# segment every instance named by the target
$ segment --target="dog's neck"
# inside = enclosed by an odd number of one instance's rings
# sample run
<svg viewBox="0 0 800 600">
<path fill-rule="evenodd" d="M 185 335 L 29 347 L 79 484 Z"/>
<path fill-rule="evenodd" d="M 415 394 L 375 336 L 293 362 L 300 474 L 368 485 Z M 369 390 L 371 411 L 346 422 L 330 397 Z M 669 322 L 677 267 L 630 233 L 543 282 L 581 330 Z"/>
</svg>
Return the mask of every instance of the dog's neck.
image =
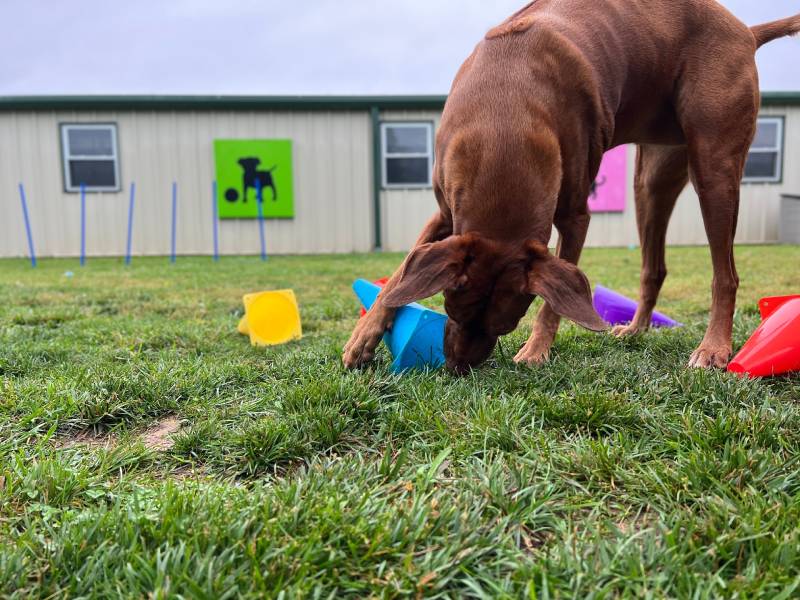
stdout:
<svg viewBox="0 0 800 600">
<path fill-rule="evenodd" d="M 452 214 L 455 233 L 476 232 L 487 238 L 503 241 L 517 241 L 532 239 L 545 243 L 549 240 L 562 177 L 561 164 L 561 151 L 556 135 L 543 124 L 536 127 L 511 127 L 499 125 L 490 129 L 469 129 L 453 134 L 444 146 L 444 154 L 439 167 L 439 178 L 443 183 L 444 199 Z"/>
</svg>

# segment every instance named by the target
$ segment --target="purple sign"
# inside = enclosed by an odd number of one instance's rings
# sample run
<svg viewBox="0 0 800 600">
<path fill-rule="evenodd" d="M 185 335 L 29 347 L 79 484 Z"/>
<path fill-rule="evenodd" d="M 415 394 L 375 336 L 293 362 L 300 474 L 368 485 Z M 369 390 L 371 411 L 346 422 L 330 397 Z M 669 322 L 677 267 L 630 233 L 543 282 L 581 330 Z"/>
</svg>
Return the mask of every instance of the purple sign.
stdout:
<svg viewBox="0 0 800 600">
<path fill-rule="evenodd" d="M 603 212 L 624 212 L 626 204 L 627 180 L 627 146 L 622 145 L 609 151 L 605 154 L 597 177 L 592 187 L 592 191 L 589 200 L 590 211 L 594 213 Z"/>
</svg>

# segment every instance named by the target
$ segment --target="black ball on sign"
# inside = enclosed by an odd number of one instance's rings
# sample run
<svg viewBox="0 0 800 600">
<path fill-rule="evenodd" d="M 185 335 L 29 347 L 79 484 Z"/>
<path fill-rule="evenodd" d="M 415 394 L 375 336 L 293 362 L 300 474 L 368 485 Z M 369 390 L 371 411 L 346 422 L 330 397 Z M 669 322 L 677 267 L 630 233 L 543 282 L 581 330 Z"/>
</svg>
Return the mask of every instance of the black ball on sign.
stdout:
<svg viewBox="0 0 800 600">
<path fill-rule="evenodd" d="M 225 192 L 225 198 L 227 201 L 232 203 L 237 201 L 239 197 L 238 191 L 234 188 L 228 188 Z"/>
</svg>

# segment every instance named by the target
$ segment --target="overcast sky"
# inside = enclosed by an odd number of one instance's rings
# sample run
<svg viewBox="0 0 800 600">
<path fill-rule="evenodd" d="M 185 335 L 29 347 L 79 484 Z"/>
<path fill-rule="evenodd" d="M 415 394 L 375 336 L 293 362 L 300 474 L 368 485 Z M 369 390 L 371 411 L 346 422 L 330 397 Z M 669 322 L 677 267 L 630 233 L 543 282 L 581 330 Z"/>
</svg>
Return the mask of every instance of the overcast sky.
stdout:
<svg viewBox="0 0 800 600">
<path fill-rule="evenodd" d="M 524 4 L 523 0 L 133 0 L 0 0 L 0 95 L 65 94 L 446 94 L 454 73 L 486 30 Z M 764 90 L 800 90 L 800 39 L 775 41 L 757 54 Z M 799 0 L 722 0 L 727 7 L 749 25 L 787 16 L 800 11 Z"/>
</svg>

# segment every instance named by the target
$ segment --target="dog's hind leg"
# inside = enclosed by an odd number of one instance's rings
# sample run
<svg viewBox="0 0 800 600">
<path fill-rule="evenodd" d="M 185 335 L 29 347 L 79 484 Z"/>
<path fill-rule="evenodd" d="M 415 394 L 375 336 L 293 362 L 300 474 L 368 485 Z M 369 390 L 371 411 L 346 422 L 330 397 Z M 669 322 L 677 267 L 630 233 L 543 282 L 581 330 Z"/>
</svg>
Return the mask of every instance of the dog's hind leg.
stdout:
<svg viewBox="0 0 800 600">
<path fill-rule="evenodd" d="M 613 330 L 614 335 L 625 336 L 643 332 L 649 328 L 656 301 L 667 273 L 665 259 L 666 232 L 673 209 L 681 192 L 688 182 L 688 153 L 685 146 L 639 145 L 637 154 L 635 188 L 636 217 L 642 252 L 642 265 L 640 283 L 640 299 L 635 316 L 630 324 L 617 326 Z"/>
<path fill-rule="evenodd" d="M 706 334 L 689 361 L 690 366 L 704 368 L 724 368 L 730 358 L 732 347 L 732 326 L 739 281 L 734 260 L 733 247 L 737 224 L 740 195 L 740 184 L 749 148 L 755 132 L 759 104 L 758 81 L 753 57 L 748 50 L 746 54 L 727 53 L 727 63 L 709 70 L 705 62 L 696 69 L 706 76 L 692 78 L 682 91 L 679 114 L 688 143 L 690 176 L 699 197 L 701 210 L 710 248 L 713 270 L 711 312 Z M 727 76 L 731 73 L 737 73 L 734 79 Z"/>
</svg>

